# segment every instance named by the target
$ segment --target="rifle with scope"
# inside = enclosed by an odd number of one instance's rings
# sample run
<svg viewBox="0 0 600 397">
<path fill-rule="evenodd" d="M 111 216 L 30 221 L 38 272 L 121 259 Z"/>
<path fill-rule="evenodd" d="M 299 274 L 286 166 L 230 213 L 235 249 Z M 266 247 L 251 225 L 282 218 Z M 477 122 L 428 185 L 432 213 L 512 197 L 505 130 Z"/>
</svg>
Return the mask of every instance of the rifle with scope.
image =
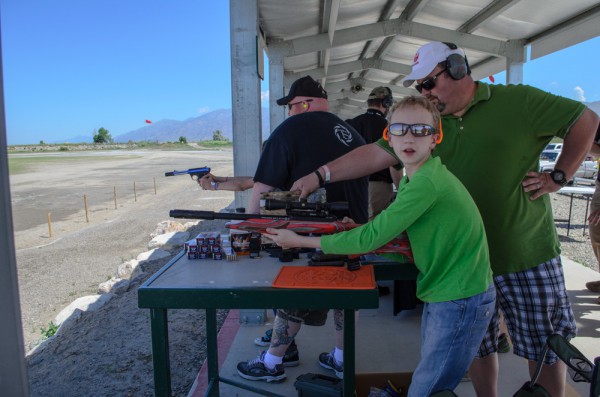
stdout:
<svg viewBox="0 0 600 397">
<path fill-rule="evenodd" d="M 286 209 L 286 215 L 267 215 L 236 213 L 224 213 L 209 211 L 185 210 L 171 210 L 169 214 L 174 218 L 197 219 L 213 220 L 218 219 L 243 221 L 238 223 L 230 223 L 225 226 L 231 229 L 265 233 L 267 228 L 283 228 L 291 230 L 299 234 L 314 234 L 318 235 L 329 234 L 350 230 L 361 225 L 359 224 L 342 222 L 331 212 L 348 210 L 348 202 L 321 203 L 291 202 L 271 199 L 266 199 L 260 202 L 265 210 Z M 384 253 L 405 255 L 410 261 L 414 261 L 407 234 L 403 233 L 396 238 L 372 252 L 378 254 Z"/>
</svg>

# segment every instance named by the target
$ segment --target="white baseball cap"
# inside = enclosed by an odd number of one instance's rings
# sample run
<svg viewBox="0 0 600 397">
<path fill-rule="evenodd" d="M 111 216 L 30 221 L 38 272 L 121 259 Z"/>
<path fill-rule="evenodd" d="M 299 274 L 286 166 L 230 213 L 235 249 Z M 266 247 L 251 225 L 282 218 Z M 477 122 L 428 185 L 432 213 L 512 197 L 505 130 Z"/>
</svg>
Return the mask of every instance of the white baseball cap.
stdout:
<svg viewBox="0 0 600 397">
<path fill-rule="evenodd" d="M 449 45 L 442 42 L 430 42 L 422 46 L 421 46 L 415 55 L 413 61 L 411 73 L 402 80 L 404 87 L 409 87 L 417 80 L 425 78 L 429 74 L 431 73 L 440 62 L 444 62 L 450 54 L 458 54 L 465 57 L 464 51 L 454 45 Z"/>
</svg>

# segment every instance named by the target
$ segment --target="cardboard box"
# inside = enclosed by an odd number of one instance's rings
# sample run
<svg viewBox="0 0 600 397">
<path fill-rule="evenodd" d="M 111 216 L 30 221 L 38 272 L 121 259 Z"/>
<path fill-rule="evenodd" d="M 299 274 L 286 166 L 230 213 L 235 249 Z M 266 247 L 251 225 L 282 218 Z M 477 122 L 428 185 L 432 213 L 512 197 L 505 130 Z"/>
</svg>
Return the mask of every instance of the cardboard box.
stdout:
<svg viewBox="0 0 600 397">
<path fill-rule="evenodd" d="M 381 389 L 385 388 L 387 380 L 390 380 L 396 388 L 401 388 L 402 396 L 406 396 L 410 382 L 411 384 L 412 373 L 410 372 L 404 373 L 397 372 L 393 373 L 360 373 L 356 374 L 356 397 L 368 397 L 371 386 L 377 387 Z"/>
</svg>

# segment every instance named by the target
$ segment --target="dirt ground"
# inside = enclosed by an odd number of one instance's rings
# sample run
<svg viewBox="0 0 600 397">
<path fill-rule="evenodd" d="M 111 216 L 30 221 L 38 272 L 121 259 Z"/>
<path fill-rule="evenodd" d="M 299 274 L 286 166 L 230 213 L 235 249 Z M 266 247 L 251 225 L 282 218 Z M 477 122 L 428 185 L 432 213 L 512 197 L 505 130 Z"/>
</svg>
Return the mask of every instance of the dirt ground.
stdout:
<svg viewBox="0 0 600 397">
<path fill-rule="evenodd" d="M 171 209 L 200 209 L 217 211 L 230 205 L 235 197 L 232 192 L 204 192 L 187 176 L 164 178 L 165 172 L 209 165 L 217 175 L 232 175 L 232 150 L 218 151 L 125 151 L 45 154 L 49 159 L 42 161 L 36 160 L 28 171 L 10 176 L 21 309 L 25 347 L 27 352 L 42 339 L 41 329 L 46 328 L 59 312 L 77 298 L 97 293 L 98 285 L 115 275 L 119 265 L 148 250 L 147 245 L 158 223 L 170 219 L 168 214 Z M 114 298 L 98 311 L 86 313 L 72 326 L 28 355 L 28 371 L 31 396 L 134 396 L 153 395 L 150 330 L 148 311 L 137 308 L 137 286 L 167 262 L 168 258 L 147 263 L 143 267 L 147 275 L 127 292 Z M 204 359 L 203 311 L 186 310 L 170 313 L 170 328 L 174 395 L 186 395 Z M 200 221 L 194 232 L 221 228 L 212 221 Z M 89 224 L 84 209 L 84 194 L 88 196 Z M 48 211 L 52 220 L 52 238 L 49 237 Z M 132 192 L 135 181 L 137 198 Z M 114 198 L 115 189 L 117 193 L 117 210 Z"/>
<path fill-rule="evenodd" d="M 83 314 L 80 319 L 51 340 L 30 351 L 42 339 L 41 328 L 46 328 L 59 312 L 77 298 L 97 293 L 98 285 L 115 275 L 119 265 L 148 250 L 147 245 L 158 223 L 168 219 L 170 209 L 220 210 L 233 203 L 233 192 L 204 192 L 186 176 L 164 178 L 164 172 L 209 165 L 217 175 L 232 175 L 233 163 L 231 150 L 205 151 L 147 151 L 65 152 L 44 155 L 45 159 L 36 158 L 27 171 L 10 176 L 22 321 L 27 362 L 31 396 L 153 396 L 153 379 L 149 311 L 137 308 L 137 286 L 168 262 L 169 258 L 143 264 L 145 275 L 124 294 L 118 295 L 97 311 Z M 170 354 L 173 396 L 186 396 L 205 357 L 204 311 L 170 310 L 169 315 Z M 580 197 L 573 201 L 573 220 L 579 222 L 571 231 L 570 237 L 565 235 L 565 224 L 558 225 L 564 255 L 583 263 L 596 264 L 589 241 L 581 230 L 587 200 Z M 556 214 L 563 219 L 569 212 L 569 196 L 555 194 L 552 199 Z M 221 221 L 200 221 L 191 232 L 222 229 Z M 89 204 L 89 224 L 84 209 L 84 193 Z M 50 238 L 47 220 L 50 211 L 52 222 L 52 238 Z M 219 313 L 219 323 L 228 314 L 224 311 Z M 10 160 L 33 154 L 11 155 Z M 115 189 L 117 193 L 117 210 L 114 198 Z M 135 181 L 137 198 L 132 190 Z"/>
</svg>

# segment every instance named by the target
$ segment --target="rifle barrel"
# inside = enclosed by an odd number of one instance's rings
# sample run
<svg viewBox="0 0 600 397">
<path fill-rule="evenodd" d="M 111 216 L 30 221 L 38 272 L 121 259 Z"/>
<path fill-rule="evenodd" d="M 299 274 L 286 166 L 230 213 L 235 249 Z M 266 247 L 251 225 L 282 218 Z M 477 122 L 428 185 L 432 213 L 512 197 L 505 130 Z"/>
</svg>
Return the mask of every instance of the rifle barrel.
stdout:
<svg viewBox="0 0 600 397">
<path fill-rule="evenodd" d="M 295 220 L 299 221 L 322 222 L 332 222 L 337 219 L 334 217 L 300 216 L 276 215 L 244 214 L 246 213 L 228 213 L 208 211 L 174 209 L 169 212 L 169 216 L 174 218 L 197 219 L 213 220 L 217 219 L 230 220 L 266 219 Z"/>
</svg>

